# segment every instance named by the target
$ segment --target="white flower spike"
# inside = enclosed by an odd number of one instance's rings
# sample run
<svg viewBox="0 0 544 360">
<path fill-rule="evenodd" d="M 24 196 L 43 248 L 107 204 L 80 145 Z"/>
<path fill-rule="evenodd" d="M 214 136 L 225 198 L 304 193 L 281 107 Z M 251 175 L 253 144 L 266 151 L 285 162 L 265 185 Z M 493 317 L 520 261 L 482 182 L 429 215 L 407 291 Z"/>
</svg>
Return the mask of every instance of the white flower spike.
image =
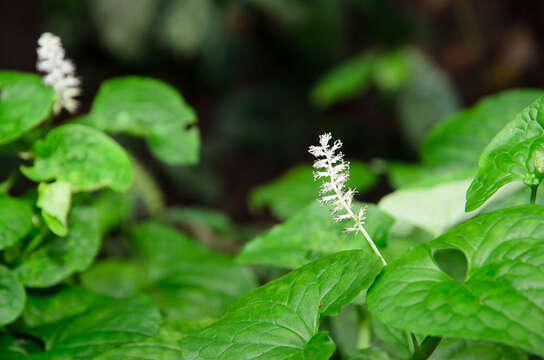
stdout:
<svg viewBox="0 0 544 360">
<path fill-rule="evenodd" d="M 75 98 L 80 94 L 80 81 L 75 75 L 75 66 L 71 61 L 65 58 L 65 53 L 60 38 L 50 33 L 45 32 L 41 35 L 38 41 L 38 60 L 37 67 L 38 71 L 47 73 L 43 78 L 45 84 L 53 87 L 56 97 L 53 110 L 56 115 L 64 108 L 71 113 L 75 112 L 78 106 L 78 102 Z"/>
<path fill-rule="evenodd" d="M 380 259 L 385 266 L 386 262 L 363 225 L 366 218 L 366 207 L 362 207 L 356 215 L 351 208 L 353 197 L 356 191 L 345 186 L 346 183 L 349 178 L 349 162 L 344 161 L 342 152 L 336 152 L 342 147 L 342 141 L 336 140 L 330 147 L 329 143 L 332 137 L 330 133 L 325 133 L 319 137 L 320 146 L 309 146 L 309 152 L 317 158 L 312 166 L 317 170 L 314 173 L 314 180 L 324 177 L 329 179 L 321 185 L 320 198 L 320 202 L 325 203 L 332 202 L 331 211 L 334 218 L 337 221 L 348 219 L 353 219 L 354 225 L 345 229 L 346 232 L 360 232 L 366 238 L 372 249 Z"/>
</svg>

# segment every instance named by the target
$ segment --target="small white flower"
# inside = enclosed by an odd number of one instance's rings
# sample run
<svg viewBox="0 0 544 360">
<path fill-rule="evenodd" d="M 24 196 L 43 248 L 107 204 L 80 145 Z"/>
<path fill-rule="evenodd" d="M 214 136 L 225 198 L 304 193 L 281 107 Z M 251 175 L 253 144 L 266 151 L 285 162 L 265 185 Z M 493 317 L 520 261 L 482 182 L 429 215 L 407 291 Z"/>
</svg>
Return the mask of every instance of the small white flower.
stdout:
<svg viewBox="0 0 544 360">
<path fill-rule="evenodd" d="M 344 155 L 340 152 L 336 153 L 341 147 L 343 143 L 339 140 L 335 140 L 331 147 L 329 143 L 332 137 L 330 133 L 325 133 L 319 137 L 320 146 L 309 146 L 309 152 L 316 157 L 313 167 L 317 170 L 314 173 L 314 180 L 322 178 L 328 178 L 328 181 L 322 183 L 319 202 L 331 204 L 331 211 L 333 218 L 337 221 L 352 219 L 354 223 L 353 226 L 345 228 L 345 232 L 361 232 L 368 242 L 373 250 L 379 257 L 385 266 L 386 262 L 363 225 L 366 218 L 366 206 L 361 208 L 356 215 L 351 208 L 352 201 L 356 191 L 350 188 L 346 188 L 346 183 L 349 178 L 349 162 L 344 161 Z"/>
<path fill-rule="evenodd" d="M 56 115 L 64 108 L 71 113 L 75 112 L 78 106 L 78 102 L 75 98 L 80 94 L 80 81 L 75 75 L 75 66 L 71 61 L 65 58 L 65 53 L 60 38 L 50 33 L 45 32 L 41 35 L 38 41 L 38 60 L 37 67 L 38 71 L 47 73 L 43 78 L 45 84 L 53 87 L 56 97 L 53 110 Z"/>
</svg>

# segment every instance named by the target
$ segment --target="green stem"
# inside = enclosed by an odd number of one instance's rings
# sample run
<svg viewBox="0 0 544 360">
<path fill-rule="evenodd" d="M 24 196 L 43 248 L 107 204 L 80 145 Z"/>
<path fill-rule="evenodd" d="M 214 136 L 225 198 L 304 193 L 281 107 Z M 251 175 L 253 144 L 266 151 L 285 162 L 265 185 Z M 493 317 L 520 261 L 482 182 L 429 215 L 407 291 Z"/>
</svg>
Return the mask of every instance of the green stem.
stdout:
<svg viewBox="0 0 544 360">
<path fill-rule="evenodd" d="M 414 354 L 419 353 L 421 352 L 420 347 L 416 337 L 413 333 L 410 333 L 411 338 L 414 348 Z"/>
<path fill-rule="evenodd" d="M 530 205 L 531 204 L 533 205 L 536 204 L 536 199 L 538 187 L 538 185 L 535 185 L 530 187 L 531 191 Z"/>
<path fill-rule="evenodd" d="M 46 229 L 42 229 L 39 234 L 38 234 L 32 238 L 30 242 L 24 250 L 23 252 L 23 256 L 25 256 L 37 248 L 42 242 L 46 235 L 48 231 Z"/>
<path fill-rule="evenodd" d="M 427 360 L 431 355 L 439 344 L 442 338 L 440 337 L 435 337 L 427 336 L 422 343 L 420 347 L 415 347 L 415 350 L 411 360 Z M 412 335 L 413 340 L 416 338 Z M 418 342 L 416 341 L 414 345 Z"/>
</svg>

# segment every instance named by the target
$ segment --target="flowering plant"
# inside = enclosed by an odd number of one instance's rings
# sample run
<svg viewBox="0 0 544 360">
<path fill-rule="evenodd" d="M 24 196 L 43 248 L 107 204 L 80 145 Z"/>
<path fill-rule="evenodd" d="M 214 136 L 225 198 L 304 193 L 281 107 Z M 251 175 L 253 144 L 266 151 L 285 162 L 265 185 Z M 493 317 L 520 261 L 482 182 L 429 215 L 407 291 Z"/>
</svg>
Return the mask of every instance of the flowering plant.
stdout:
<svg viewBox="0 0 544 360">
<path fill-rule="evenodd" d="M 315 162 L 298 165 L 276 181 L 257 187 L 249 198 L 253 208 L 268 206 L 280 222 L 247 242 L 235 257 L 205 247 L 210 236 L 245 236 L 256 231 L 242 231 L 223 214 L 200 208 L 167 209 L 162 191 L 135 155 L 116 142 L 120 135 L 142 138 L 154 157 L 169 165 L 188 165 L 198 163 L 200 138 L 195 112 L 174 88 L 158 80 L 135 76 L 110 79 L 101 84 L 88 113 L 77 113 L 82 84 L 58 37 L 47 32 L 38 39 L 38 70 L 46 75 L 0 70 L 0 151 L 17 165 L 12 174 L 3 174 L 0 193 L 0 359 L 136 359 L 270 360 L 383 359 L 396 360 L 541 359 L 544 355 L 544 209 L 538 189 L 543 177 L 544 141 L 544 92 L 537 90 L 515 90 L 492 96 L 439 124 L 425 139 L 418 165 L 376 160 L 371 166 L 356 160 L 346 161 L 340 149 L 343 143 L 325 132 L 309 150 Z M 360 202 L 382 177 L 394 190 L 376 204 Z M 53 120 L 66 109 L 70 116 L 60 126 Z"/>
</svg>

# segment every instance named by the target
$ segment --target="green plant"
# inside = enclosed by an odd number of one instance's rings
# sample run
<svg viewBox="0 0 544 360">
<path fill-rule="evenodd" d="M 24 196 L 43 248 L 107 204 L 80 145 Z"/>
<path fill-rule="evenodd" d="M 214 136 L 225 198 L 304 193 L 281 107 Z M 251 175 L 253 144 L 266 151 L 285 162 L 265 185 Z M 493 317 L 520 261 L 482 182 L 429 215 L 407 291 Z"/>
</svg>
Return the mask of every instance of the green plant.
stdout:
<svg viewBox="0 0 544 360">
<path fill-rule="evenodd" d="M 544 94 L 537 90 L 513 90 L 487 98 L 472 107 L 446 118 L 424 138 L 420 164 L 385 162 L 385 171 L 395 190 L 374 205 L 356 201 L 354 188 L 362 193 L 371 188 L 381 174 L 373 167 L 354 161 L 352 169 L 339 152 L 340 141 L 329 144 L 331 134 L 321 135 L 319 146 L 312 146 L 316 183 L 312 182 L 312 165 L 299 165 L 278 180 L 256 188 L 249 200 L 254 209 L 268 207 L 283 222 L 252 238 L 234 258 L 203 246 L 211 237 L 220 241 L 248 234 L 222 213 L 202 208 L 165 209 L 162 191 L 144 167 L 109 135 L 143 138 L 154 156 L 168 164 L 189 165 L 198 161 L 200 139 L 194 111 L 173 88 L 157 80 L 132 76 L 109 80 L 101 86 L 90 111 L 57 126 L 55 116 L 64 109 L 75 113 L 80 84 L 58 38 L 46 33 L 40 40 L 38 68 L 47 73 L 46 77 L 11 71 L 0 72 L 0 152 L 7 158 L 16 159 L 16 168 L 0 186 L 0 359 L 309 359 L 510 359 L 536 359 L 544 356 L 544 209 L 538 188 L 544 175 Z M 18 171 L 37 184 L 25 188 Z M 316 201 L 321 186 L 321 202 L 332 204 L 331 210 Z M 256 272 L 266 284 L 258 287 Z M 336 220 L 353 221 L 348 228 Z"/>
</svg>

